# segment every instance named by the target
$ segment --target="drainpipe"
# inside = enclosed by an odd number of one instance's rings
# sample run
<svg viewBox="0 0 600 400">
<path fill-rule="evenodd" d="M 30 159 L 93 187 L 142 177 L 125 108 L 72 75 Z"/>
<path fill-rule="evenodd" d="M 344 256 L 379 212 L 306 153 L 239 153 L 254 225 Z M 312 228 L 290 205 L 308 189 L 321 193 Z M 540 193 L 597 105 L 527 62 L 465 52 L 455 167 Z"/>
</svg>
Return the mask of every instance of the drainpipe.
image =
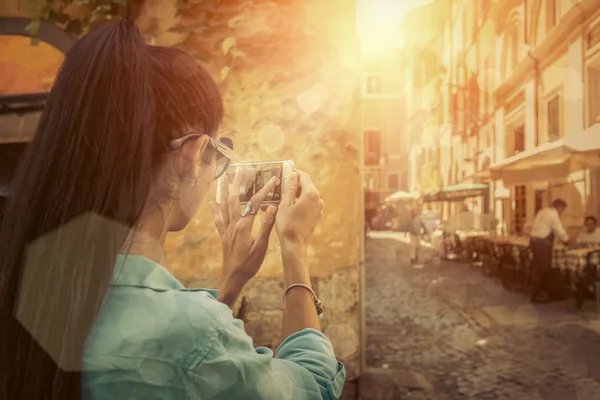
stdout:
<svg viewBox="0 0 600 400">
<path fill-rule="evenodd" d="M 450 100 L 450 104 L 452 104 L 454 87 L 454 72 L 455 68 L 454 63 L 454 31 L 453 33 L 454 26 L 453 19 L 454 15 L 453 10 L 453 0 L 449 0 L 449 25 L 450 45 L 449 43 L 450 51 L 450 61 L 449 82 Z M 451 115 L 452 127 L 450 139 L 450 165 L 448 185 L 453 185 L 454 169 L 454 141 L 455 119 L 455 115 Z M 453 111 L 453 108 L 450 110 Z"/>
<path fill-rule="evenodd" d="M 525 1 L 524 5 L 525 9 L 524 27 L 525 31 L 525 43 L 528 47 L 527 52 L 527 56 L 532 59 L 534 66 L 534 116 L 535 120 L 534 143 L 536 147 L 540 145 L 540 137 L 539 104 L 539 97 L 540 75 L 540 60 L 534 56 L 532 49 L 532 44 L 530 39 L 528 23 L 528 1 Z"/>
</svg>

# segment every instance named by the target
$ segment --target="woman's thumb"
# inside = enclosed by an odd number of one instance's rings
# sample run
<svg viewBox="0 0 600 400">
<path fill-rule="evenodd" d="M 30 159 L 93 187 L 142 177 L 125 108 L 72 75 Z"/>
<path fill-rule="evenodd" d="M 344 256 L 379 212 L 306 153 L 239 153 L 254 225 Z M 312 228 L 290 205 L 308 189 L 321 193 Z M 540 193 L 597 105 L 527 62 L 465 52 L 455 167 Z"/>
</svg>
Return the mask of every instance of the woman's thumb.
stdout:
<svg viewBox="0 0 600 400">
<path fill-rule="evenodd" d="M 298 190 L 298 175 L 296 172 L 292 172 L 288 177 L 284 178 L 281 205 L 289 207 L 294 204 Z"/>
</svg>

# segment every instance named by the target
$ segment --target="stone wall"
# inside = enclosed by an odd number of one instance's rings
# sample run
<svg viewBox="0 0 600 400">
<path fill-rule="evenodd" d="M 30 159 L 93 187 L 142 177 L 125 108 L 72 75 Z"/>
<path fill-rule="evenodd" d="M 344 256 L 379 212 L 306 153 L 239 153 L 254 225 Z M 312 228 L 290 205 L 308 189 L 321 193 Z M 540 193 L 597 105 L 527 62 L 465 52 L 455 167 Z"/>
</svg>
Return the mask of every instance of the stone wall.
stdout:
<svg viewBox="0 0 600 400">
<path fill-rule="evenodd" d="M 361 204 L 360 133 L 360 76 L 354 26 L 355 13 L 353 1 L 299 0 L 283 2 L 267 1 L 246 2 L 235 0 L 228 1 L 226 6 L 215 1 L 187 2 L 147 0 L 138 21 L 138 25 L 151 43 L 183 48 L 195 56 L 222 85 L 226 110 L 225 127 L 233 127 L 239 133 L 234 139 L 238 161 L 292 159 L 298 167 L 311 175 L 325 202 L 324 215 L 310 248 L 310 266 L 314 286 L 325 307 L 322 326 L 334 344 L 338 356 L 347 366 L 350 381 L 358 375 L 360 344 L 359 264 L 363 228 Z M 261 272 L 245 289 L 236 308 L 255 344 L 276 348 L 281 341 L 282 293 L 280 254 L 275 234 Z M 167 263 L 176 276 L 189 286 L 208 287 L 213 285 L 219 273 L 221 262 L 220 244 L 207 204 L 187 229 L 170 237 L 167 244 Z"/>
<path fill-rule="evenodd" d="M 238 132 L 234 139 L 238 161 L 292 159 L 298 167 L 311 175 L 325 202 L 324 214 L 309 251 L 309 259 L 314 288 L 323 301 L 325 311 L 322 323 L 324 330 L 332 340 L 338 356 L 347 366 L 350 381 L 358 375 L 360 334 L 359 271 L 363 227 L 361 203 L 360 132 L 360 72 L 354 23 L 355 15 L 354 2 L 341 0 L 241 1 L 145 0 L 136 23 L 150 43 L 183 48 L 197 58 L 221 84 L 226 107 L 225 126 Z M 207 203 L 185 231 L 169 236 L 166 247 L 167 266 L 187 286 L 212 287 L 218 276 L 221 264 L 221 247 Z M 245 289 L 236 310 L 257 344 L 276 348 L 281 341 L 282 291 L 280 253 L 275 233 L 261 273 Z M 21 0 L 10 0 L 15 7 L 0 9 L 1 15 L 22 16 L 28 13 Z"/>
</svg>

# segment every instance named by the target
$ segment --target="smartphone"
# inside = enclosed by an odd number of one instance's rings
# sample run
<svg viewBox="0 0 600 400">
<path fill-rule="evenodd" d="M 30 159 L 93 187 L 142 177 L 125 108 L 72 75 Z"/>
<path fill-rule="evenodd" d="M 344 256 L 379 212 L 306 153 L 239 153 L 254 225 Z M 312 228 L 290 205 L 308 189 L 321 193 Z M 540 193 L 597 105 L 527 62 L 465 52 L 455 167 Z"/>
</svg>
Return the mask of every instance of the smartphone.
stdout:
<svg viewBox="0 0 600 400">
<path fill-rule="evenodd" d="M 283 181 L 286 178 L 294 171 L 294 163 L 290 160 L 285 161 L 252 162 L 248 163 L 235 163 L 230 165 L 225 174 L 229 183 L 229 190 L 231 191 L 234 178 L 237 169 L 241 170 L 243 174 L 239 194 L 239 200 L 241 204 L 247 203 L 252 197 L 255 194 L 263 188 L 266 183 L 274 176 L 278 178 L 278 183 L 272 192 L 268 194 L 262 204 L 277 204 L 281 201 Z M 221 201 L 221 197 L 222 177 L 217 180 L 216 201 L 218 205 Z"/>
</svg>

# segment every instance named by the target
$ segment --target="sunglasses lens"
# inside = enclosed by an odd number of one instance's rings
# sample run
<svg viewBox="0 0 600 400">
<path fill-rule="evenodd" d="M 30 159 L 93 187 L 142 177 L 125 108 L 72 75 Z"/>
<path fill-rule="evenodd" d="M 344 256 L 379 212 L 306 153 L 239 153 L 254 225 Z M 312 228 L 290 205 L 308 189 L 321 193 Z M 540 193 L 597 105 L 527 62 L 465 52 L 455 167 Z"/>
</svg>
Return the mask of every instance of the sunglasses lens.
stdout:
<svg viewBox="0 0 600 400">
<path fill-rule="evenodd" d="M 220 142 L 226 146 L 233 150 L 233 142 L 231 138 L 227 137 L 222 137 L 221 139 L 220 137 Z"/>
<path fill-rule="evenodd" d="M 231 160 L 226 156 L 220 153 L 219 153 L 217 157 L 216 164 L 215 175 L 215 179 L 217 179 L 224 174 L 228 167 Z M 220 140 L 221 143 L 233 151 L 233 142 L 231 138 L 227 137 L 221 137 Z"/>
</svg>

